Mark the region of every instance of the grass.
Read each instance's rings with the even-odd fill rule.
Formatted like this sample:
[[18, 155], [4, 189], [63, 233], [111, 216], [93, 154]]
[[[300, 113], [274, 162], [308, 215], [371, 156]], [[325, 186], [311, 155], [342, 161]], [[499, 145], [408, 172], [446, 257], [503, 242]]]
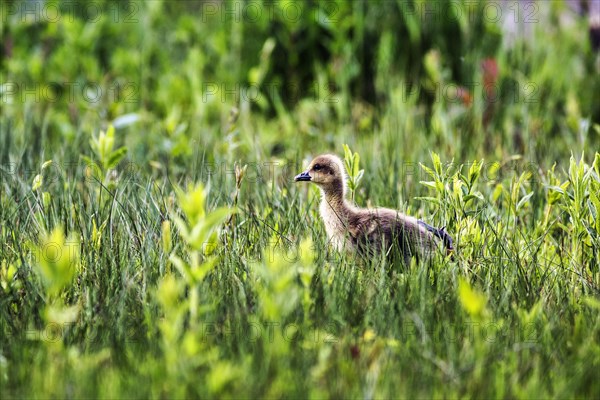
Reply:
[[[569, 175], [549, 174], [545, 183], [514, 175], [489, 186], [476, 176], [482, 163], [462, 170], [463, 176], [445, 170], [434, 154], [430, 172], [436, 190], [410, 204], [434, 204], [438, 212], [422, 216], [439, 224], [447, 223], [457, 242], [457, 261], [437, 260], [427, 265], [414, 265], [403, 271], [390, 271], [383, 259], [364, 264], [327, 248], [316, 210], [316, 191], [251, 182], [249, 174], [241, 179], [236, 212], [230, 220], [227, 209], [215, 210], [217, 203], [233, 206], [231, 177], [215, 192], [198, 187], [176, 197], [177, 190], [168, 179], [107, 173], [104, 182], [79, 168], [69, 180], [64, 173], [32, 190], [29, 182], [13, 177], [10, 196], [2, 196], [3, 237], [2, 302], [3, 333], [2, 364], [3, 393], [10, 397], [51, 396], [154, 397], [239, 396], [387, 397], [391, 396], [558, 397], [597, 395], [595, 372], [599, 364], [598, 237], [596, 233], [599, 154], [591, 166], [573, 159]], [[386, 189], [381, 181], [367, 178], [373, 191]], [[217, 226], [221, 226], [220, 239], [208, 239]], [[200, 240], [188, 235], [198, 225]], [[57, 244], [62, 257], [53, 256]], [[64, 239], [63, 229], [74, 237]]]
[[[329, 398], [598, 398], [600, 361], [600, 170], [598, 102], [592, 94], [599, 81], [593, 66], [597, 56], [579, 46], [587, 39], [581, 23], [536, 32], [537, 46], [503, 44], [494, 56], [500, 71], [498, 85], [534, 83], [540, 94], [531, 101], [509, 95], [487, 104], [482, 90], [472, 92], [472, 105], [441, 98], [431, 103], [405, 89], [408, 76], [391, 73], [389, 30], [378, 47], [377, 103], [369, 104], [343, 85], [331, 93], [334, 103], [317, 96], [302, 98], [293, 106], [271, 99], [273, 108], [249, 101], [204, 99], [192, 66], [215, 54], [230, 62], [241, 48], [207, 50], [185, 40], [190, 24], [184, 13], [176, 13], [180, 48], [190, 50], [187, 60], [172, 55], [153, 31], [139, 51], [148, 62], [139, 79], [142, 99], [134, 104], [117, 101], [99, 105], [14, 99], [3, 104], [0, 126], [0, 396], [4, 398], [45, 397], [159, 398], [296, 397]], [[330, 249], [318, 213], [319, 192], [314, 187], [291, 182], [312, 155], [334, 151], [353, 165], [353, 199], [360, 205], [393, 207], [447, 229], [455, 240], [456, 260], [438, 258], [398, 270], [383, 259], [363, 260]], [[99, 55], [78, 41], [82, 57], [73, 62], [48, 56], [57, 66], [50, 71], [18, 67], [18, 56], [2, 64], [2, 72], [15, 82], [52, 81], [59, 72], [68, 75], [76, 63], [90, 74], [103, 67], [88, 67]], [[161, 13], [176, 4], [141, 8], [144, 18], [113, 51], [115, 59], [106, 70], [118, 78], [129, 73], [128, 52], [147, 23], [160, 26]], [[431, 50], [423, 56], [423, 84], [453, 85], [448, 52]], [[16, 54], [28, 52], [26, 31], [31, 25], [12, 25]], [[88, 25], [60, 23], [58, 31], [74, 37]], [[486, 81], [481, 68], [469, 67], [467, 80]], [[329, 80], [325, 66], [316, 65], [316, 80]], [[215, 37], [228, 34], [230, 27], [217, 25]], [[107, 24], [99, 26], [114, 35], [120, 27]], [[240, 32], [231, 28], [232, 40], [240, 46]], [[256, 68], [268, 68], [268, 53]], [[491, 105], [495, 109], [488, 124], [485, 115]], [[218, 75], [199, 79], [219, 83]], [[43, 75], [25, 78], [31, 69]], [[562, 9], [553, 4], [551, 18]], [[41, 36], [58, 34], [50, 27]]]

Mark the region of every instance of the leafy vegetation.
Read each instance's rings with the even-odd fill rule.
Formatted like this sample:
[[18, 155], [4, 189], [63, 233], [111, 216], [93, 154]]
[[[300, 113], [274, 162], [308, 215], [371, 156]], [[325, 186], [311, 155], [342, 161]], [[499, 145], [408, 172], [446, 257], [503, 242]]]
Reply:
[[[453, 2], [454, 9], [435, 1], [377, 2], [235, 2], [109, 1], [57, 3], [3, 1], [1, 6], [0, 244], [0, 397], [123, 398], [255, 397], [372, 398], [424, 397], [599, 398], [600, 342], [600, 58], [588, 45], [587, 22], [560, 1], [504, 8], [493, 2]], [[330, 249], [318, 213], [319, 191], [310, 185], [294, 186], [293, 177], [313, 155], [329, 152], [345, 157], [352, 200], [361, 205], [393, 207], [447, 229], [455, 239], [455, 259], [439, 258], [399, 270], [382, 258], [363, 260]], [[505, 22], [515, 21], [523, 34], [512, 36]]]

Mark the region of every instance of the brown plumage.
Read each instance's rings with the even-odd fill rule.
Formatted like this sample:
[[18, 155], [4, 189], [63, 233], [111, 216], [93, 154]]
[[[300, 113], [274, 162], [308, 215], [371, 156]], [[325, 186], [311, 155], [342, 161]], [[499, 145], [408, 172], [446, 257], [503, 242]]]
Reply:
[[389, 255], [401, 253], [405, 265], [409, 263], [411, 257], [429, 256], [437, 249], [445, 248], [449, 254], [453, 249], [451, 237], [447, 233], [444, 228], [437, 229], [413, 217], [402, 214], [398, 211], [386, 208], [362, 209], [354, 206], [345, 199], [346, 191], [346, 172], [342, 162], [336, 155], [320, 155], [313, 160], [306, 171], [296, 176], [295, 181], [309, 181], [318, 185], [321, 190], [322, 196], [320, 211], [330, 243], [339, 250], [350, 249], [369, 256], [381, 251]]

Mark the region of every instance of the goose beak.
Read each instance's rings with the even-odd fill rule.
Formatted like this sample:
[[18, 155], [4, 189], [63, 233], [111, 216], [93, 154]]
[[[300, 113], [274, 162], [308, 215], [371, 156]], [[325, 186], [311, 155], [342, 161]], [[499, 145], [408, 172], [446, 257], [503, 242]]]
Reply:
[[294, 180], [295, 182], [304, 181], [311, 181], [311, 177], [308, 172], [309, 171], [305, 171], [300, 174], [296, 176], [295, 176]]

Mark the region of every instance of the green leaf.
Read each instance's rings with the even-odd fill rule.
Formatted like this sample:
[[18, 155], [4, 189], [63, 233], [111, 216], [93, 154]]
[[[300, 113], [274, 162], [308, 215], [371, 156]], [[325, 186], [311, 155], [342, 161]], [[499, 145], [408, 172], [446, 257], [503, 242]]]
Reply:
[[171, 251], [172, 247], [172, 243], [171, 224], [169, 220], [164, 220], [161, 225], [161, 235], [162, 241], [163, 251], [168, 254]]
[[36, 191], [37, 190], [41, 187], [43, 182], [43, 178], [41, 174], [37, 174], [34, 178], [33, 182], [32, 183], [32, 191]]
[[115, 130], [113, 125], [111, 124], [110, 123], [107, 129], [106, 136], [106, 137], [110, 139], [113, 139], [114, 137]]
[[34, 245], [34, 252], [36, 259], [36, 266], [42, 278], [48, 293], [52, 295], [56, 294], [69, 285], [76, 271], [76, 267], [79, 260], [79, 241], [73, 236], [65, 238], [62, 227], [58, 225], [49, 235], [43, 234], [40, 241], [40, 245]]
[[479, 192], [475, 192], [470, 194], [469, 194], [464, 197], [464, 201], [466, 202], [473, 199], [477, 199], [483, 201], [484, 199], [483, 195]]
[[481, 170], [483, 165], [483, 160], [480, 161], [482, 162], [474, 161], [469, 170], [468, 177], [469, 175], [469, 186], [473, 186], [475, 182], [476, 182], [480, 175]]
[[52, 160], [49, 160], [45, 161], [42, 165], [41, 169], [42, 171], [53, 163], [53, 161]]
[[90, 165], [95, 164], [95, 163], [91, 158], [84, 155], [80, 155], [80, 157], [84, 162], [86, 165], [86, 167]]
[[185, 239], [191, 247], [199, 251], [208, 243], [208, 240], [214, 229], [220, 226], [224, 221], [234, 210], [227, 207], [221, 207], [207, 214], [203, 220], [199, 221], [192, 227], [189, 236]]
[[421, 163], [419, 163], [419, 164], [424, 171], [433, 178], [435, 178], [435, 171]]
[[600, 199], [596, 193], [593, 192], [595, 191], [590, 191], [590, 201], [593, 205], [595, 209], [595, 214], [594, 218], [596, 227], [595, 227], [597, 232], [600, 232]]
[[519, 210], [523, 205], [527, 203], [534, 193], [532, 192], [531, 192], [522, 197], [517, 204], [516, 209], [517, 210]]
[[183, 238], [187, 238], [188, 237], [190, 233], [189, 233], [187, 225], [184, 220], [179, 217], [175, 215], [172, 215], [172, 218], [175, 223], [176, 226], [180, 233], [180, 234]]
[[494, 189], [494, 190], [492, 194], [492, 199], [493, 201], [497, 201], [500, 197], [504, 191], [504, 188], [502, 184], [497, 184]]
[[434, 152], [431, 152], [431, 156], [434, 169], [438, 174], [440, 176], [442, 171], [441, 160], [438, 154]]
[[458, 290], [459, 298], [463, 308], [470, 316], [475, 317], [479, 317], [484, 314], [487, 301], [486, 297], [481, 293], [471, 288], [468, 282], [460, 277]]
[[194, 225], [205, 216], [205, 203], [207, 194], [207, 190], [202, 183], [200, 183], [193, 185], [189, 185], [186, 191], [185, 191], [178, 187], [175, 188], [179, 204], [190, 224]]
[[190, 266], [185, 262], [181, 258], [174, 254], [173, 254], [168, 258], [171, 262], [183, 277], [185, 281], [189, 283], [193, 282], [194, 278]]
[[208, 273], [216, 266], [218, 259], [217, 257], [212, 257], [205, 261], [192, 271], [193, 276], [196, 282], [201, 282]]
[[415, 199], [424, 201], [432, 203], [439, 205], [441, 205], [441, 201], [439, 199], [432, 197], [416, 197]]
[[430, 188], [437, 190], [436, 182], [434, 181], [420, 181], [419, 183]]
[[559, 193], [559, 194], [563, 194], [566, 192], [561, 187], [553, 185], [550, 185], [546, 187], [550, 190], [548, 191], [553, 191]]
[[352, 153], [348, 145], [346, 144], [343, 145], [344, 151], [344, 157], [346, 162], [349, 162], [352, 157]]
[[126, 154], [128, 150], [127, 147], [123, 146], [124, 147], [121, 147], [117, 150], [111, 153], [111, 154], [105, 166], [105, 169], [110, 169], [116, 166]]
[[361, 180], [364, 174], [364, 170], [362, 169], [360, 170], [359, 170], [357, 175], [355, 179], [357, 183]]

